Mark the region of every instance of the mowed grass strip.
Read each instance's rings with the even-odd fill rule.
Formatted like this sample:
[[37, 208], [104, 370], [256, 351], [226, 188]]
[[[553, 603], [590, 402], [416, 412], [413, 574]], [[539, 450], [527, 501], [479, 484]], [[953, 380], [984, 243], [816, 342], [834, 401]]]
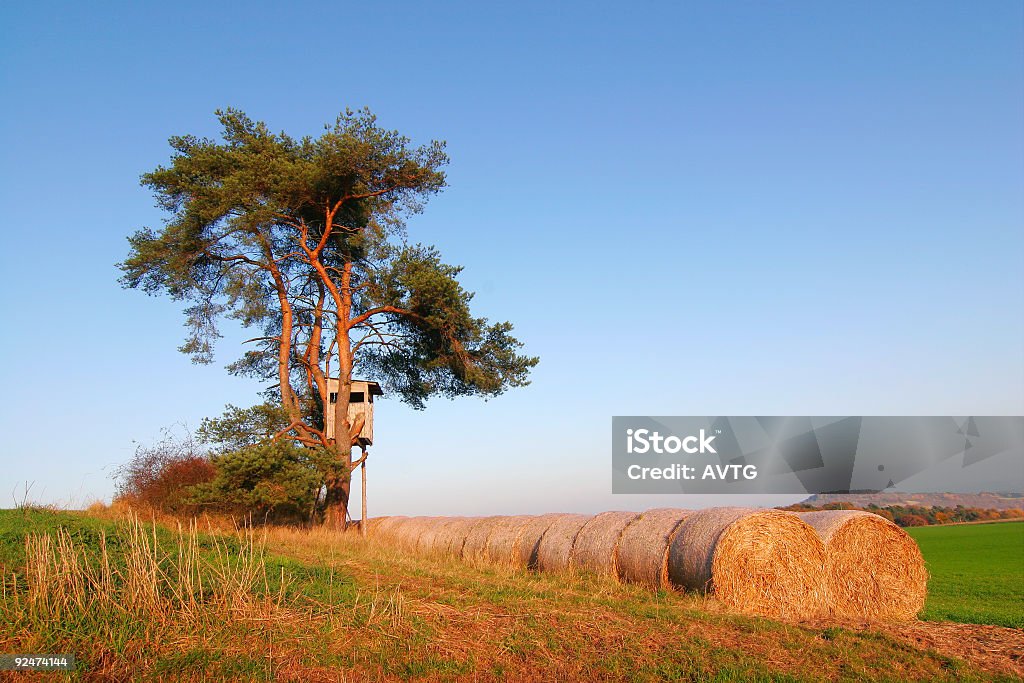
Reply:
[[[0, 511], [0, 561], [7, 571], [0, 613], [0, 651], [71, 652], [83, 662], [82, 670], [64, 679], [199, 680], [514, 680], [749, 681], [840, 680], [1002, 680], [999, 675], [880, 634], [829, 627], [800, 626], [727, 614], [706, 598], [651, 591], [591, 575], [555, 575], [470, 564], [446, 558], [414, 556], [377, 543], [321, 531], [269, 529], [252, 550], [244, 535], [216, 532], [181, 535], [173, 528], [147, 526], [161, 549], [160, 597], [146, 612], [117, 607], [119, 600], [98, 599], [80, 613], [68, 606], [59, 621], [26, 607], [24, 533], [56, 533], [59, 527], [93, 561], [102, 558], [98, 540], [106, 534], [109, 561], [126, 573], [132, 544], [123, 524], [75, 513]], [[183, 599], [179, 565], [194, 546], [205, 581], [191, 599]], [[246, 574], [257, 567], [260, 577], [243, 587], [233, 583], [233, 567]], [[117, 577], [110, 583], [115, 598], [126, 594]], [[16, 587], [10, 573], [20, 573]]]
[[1024, 523], [1023, 521], [908, 528], [908, 533], [919, 543], [930, 576], [927, 601], [920, 618], [927, 620], [998, 625], [1024, 629]]
[[[441, 556], [421, 557], [371, 542], [362, 546], [324, 532], [271, 531], [267, 546], [277, 554], [338, 565], [353, 576], [356, 584], [401, 590], [405, 620], [416, 619], [418, 633], [426, 637], [412, 645], [410, 654], [440, 650], [451, 667], [485, 680], [670, 680], [953, 680], [1004, 679], [932, 651], [923, 651], [881, 633], [830, 627], [814, 628], [725, 613], [712, 599], [618, 584], [608, 578], [584, 574], [551, 574], [463, 561]], [[389, 652], [371, 641], [359, 661], [380, 666]]]

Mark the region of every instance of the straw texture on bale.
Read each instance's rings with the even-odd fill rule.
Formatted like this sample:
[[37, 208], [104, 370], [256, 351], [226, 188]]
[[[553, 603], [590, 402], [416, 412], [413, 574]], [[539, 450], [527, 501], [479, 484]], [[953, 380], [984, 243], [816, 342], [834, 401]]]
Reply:
[[382, 522], [383, 522], [390, 517], [379, 517], [375, 518], [368, 518], [365, 523], [368, 535], [376, 533]]
[[473, 517], [454, 517], [451, 522], [439, 530], [434, 542], [438, 551], [456, 557], [461, 557], [464, 543], [469, 531], [480, 519]]
[[518, 564], [517, 542], [523, 527], [532, 517], [528, 516], [510, 516], [500, 518], [491, 526], [491, 530], [486, 542], [485, 555], [486, 559], [493, 563], [500, 564]]
[[618, 574], [620, 579], [627, 582], [642, 584], [655, 589], [667, 589], [671, 587], [668, 568], [669, 546], [679, 525], [691, 511], [672, 508], [660, 508], [646, 511], [633, 520], [623, 531], [619, 539], [616, 560]]
[[724, 604], [738, 611], [775, 617], [798, 618], [820, 615], [825, 607], [824, 582], [825, 557], [824, 544], [814, 529], [793, 513], [776, 510], [755, 510], [743, 508], [712, 508], [691, 513], [680, 524], [669, 548], [669, 573], [672, 583], [683, 588], [711, 592]]
[[826, 590], [831, 611], [834, 616], [851, 616], [872, 620], [912, 620], [924, 605], [928, 578], [923, 559], [917, 544], [907, 533], [885, 518], [868, 512], [835, 510], [799, 514], [801, 518], [818, 532], [826, 547]]
[[420, 535], [417, 546], [418, 552], [433, 553], [445, 550], [441, 546], [440, 540], [445, 529], [446, 529], [460, 518], [450, 517], [443, 517], [434, 519], [425, 531]]
[[532, 517], [521, 526], [516, 544], [517, 557], [513, 560], [518, 566], [537, 569], [539, 545], [541, 539], [553, 522], [562, 515], [555, 513], [550, 513]]
[[396, 545], [403, 542], [407, 532], [405, 530], [406, 526], [410, 524], [414, 524], [418, 518], [412, 517], [403, 517], [396, 520], [393, 524], [388, 527], [388, 531], [390, 539]]
[[425, 517], [412, 517], [405, 520], [399, 525], [395, 531], [395, 540], [398, 545], [409, 550], [416, 550], [419, 538], [426, 531], [434, 525], [434, 519]]
[[570, 567], [578, 570], [609, 575], [618, 579], [617, 564], [617, 553], [619, 538], [624, 529], [639, 515], [635, 512], [610, 511], [598, 514], [584, 524], [575, 538], [570, 557]]
[[392, 516], [383, 518], [372, 530], [374, 534], [383, 539], [390, 541], [394, 540], [397, 529], [408, 517], [402, 516]]
[[541, 538], [538, 545], [536, 568], [542, 571], [562, 571], [568, 568], [573, 545], [580, 530], [593, 516], [578, 514], [563, 514], [554, 520]]
[[494, 527], [502, 521], [503, 517], [486, 517], [480, 519], [468, 530], [465, 542], [463, 546], [461, 557], [468, 560], [481, 560], [486, 559], [485, 556], [488, 536]]

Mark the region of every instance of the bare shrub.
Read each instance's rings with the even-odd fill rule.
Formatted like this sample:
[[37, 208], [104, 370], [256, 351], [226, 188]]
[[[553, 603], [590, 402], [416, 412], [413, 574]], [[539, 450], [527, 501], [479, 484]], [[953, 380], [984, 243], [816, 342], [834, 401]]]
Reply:
[[191, 487], [212, 481], [216, 474], [216, 469], [209, 456], [188, 432], [182, 435], [165, 428], [162, 439], [149, 446], [139, 444], [130, 462], [118, 467], [113, 474], [117, 484], [115, 499], [173, 515], [193, 515], [198, 513], [198, 507], [191, 499]]

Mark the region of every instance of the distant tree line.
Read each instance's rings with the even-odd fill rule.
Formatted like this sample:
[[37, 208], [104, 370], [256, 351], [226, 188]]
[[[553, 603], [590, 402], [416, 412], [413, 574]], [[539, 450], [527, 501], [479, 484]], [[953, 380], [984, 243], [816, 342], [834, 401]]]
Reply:
[[800, 503], [780, 508], [787, 511], [804, 512], [827, 510], [861, 510], [873, 513], [890, 520], [902, 527], [911, 527], [969, 522], [1015, 519], [1024, 519], [1024, 509], [1017, 508], [1005, 510], [987, 509], [958, 505], [954, 507], [936, 507], [892, 505], [882, 506], [870, 504], [864, 507], [847, 502], [833, 502], [818, 507], [807, 503]]

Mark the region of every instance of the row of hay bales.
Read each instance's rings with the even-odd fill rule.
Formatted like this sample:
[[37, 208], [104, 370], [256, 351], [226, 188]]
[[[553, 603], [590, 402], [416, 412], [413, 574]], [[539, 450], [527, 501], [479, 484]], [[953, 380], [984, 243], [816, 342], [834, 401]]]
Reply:
[[832, 511], [803, 513], [730, 507], [699, 510], [655, 509], [644, 512], [607, 512], [596, 515], [557, 514], [471, 518], [459, 517], [391, 517], [368, 520], [368, 530], [375, 537], [417, 553], [441, 553], [469, 561], [503, 564], [543, 571], [578, 571], [599, 573], [656, 589], [680, 589], [712, 593], [720, 602], [737, 611], [786, 618], [803, 618], [828, 616], [877, 620], [912, 619], [923, 605], [927, 576], [918, 546], [903, 530], [880, 516], [858, 511]]

